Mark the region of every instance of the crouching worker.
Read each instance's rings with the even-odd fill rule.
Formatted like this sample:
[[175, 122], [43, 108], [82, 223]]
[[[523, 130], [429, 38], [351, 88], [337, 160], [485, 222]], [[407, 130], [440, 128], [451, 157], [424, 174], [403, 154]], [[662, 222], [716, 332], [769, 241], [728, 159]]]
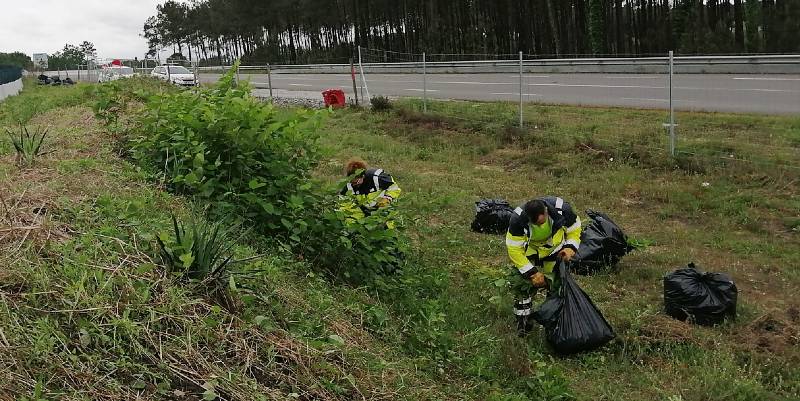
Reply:
[[352, 178], [339, 193], [350, 201], [351, 205], [343, 204], [341, 209], [347, 209], [351, 218], [360, 219], [369, 215], [375, 210], [388, 206], [399, 198], [401, 190], [392, 176], [382, 169], [368, 168], [365, 162], [356, 158], [347, 162], [345, 169], [345, 175]]
[[533, 328], [533, 320], [530, 316], [532, 309], [532, 300], [540, 287], [550, 290], [557, 289], [559, 283], [555, 282], [553, 272], [557, 259], [567, 262], [571, 260], [580, 246], [581, 222], [579, 218], [573, 211], [571, 205], [559, 197], [548, 196], [532, 200], [515, 209], [510, 220], [506, 240], [507, 253], [514, 265], [510, 277], [515, 298], [514, 309], [518, 335], [523, 336]]

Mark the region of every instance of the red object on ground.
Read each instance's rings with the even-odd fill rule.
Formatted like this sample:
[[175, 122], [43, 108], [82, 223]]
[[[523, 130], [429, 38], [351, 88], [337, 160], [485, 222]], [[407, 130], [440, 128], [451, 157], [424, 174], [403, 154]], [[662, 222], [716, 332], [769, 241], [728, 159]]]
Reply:
[[331, 106], [335, 108], [340, 108], [346, 106], [346, 101], [344, 93], [342, 89], [328, 89], [322, 92], [325, 107]]

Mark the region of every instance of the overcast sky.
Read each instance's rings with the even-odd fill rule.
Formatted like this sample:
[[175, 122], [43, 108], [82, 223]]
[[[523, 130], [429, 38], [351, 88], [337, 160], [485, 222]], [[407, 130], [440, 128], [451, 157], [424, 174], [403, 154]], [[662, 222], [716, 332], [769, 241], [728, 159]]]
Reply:
[[148, 17], [156, 13], [156, 6], [165, 0], [0, 0], [0, 52], [20, 51], [29, 55], [36, 53], [46, 53], [51, 54], [63, 48], [67, 43], [76, 45], [86, 40], [95, 44], [99, 58], [142, 58], [147, 51], [146, 40], [141, 36], [143, 24]]

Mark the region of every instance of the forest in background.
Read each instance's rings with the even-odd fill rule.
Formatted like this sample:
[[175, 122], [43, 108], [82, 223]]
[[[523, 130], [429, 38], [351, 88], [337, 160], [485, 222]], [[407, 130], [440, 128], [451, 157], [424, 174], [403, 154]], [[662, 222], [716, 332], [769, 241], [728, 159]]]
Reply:
[[369, 61], [415, 61], [411, 54], [426, 52], [440, 60], [501, 57], [523, 52], [531, 57], [638, 56], [662, 55], [671, 49], [682, 55], [701, 54], [783, 53], [800, 52], [800, 0], [379, 0], [375, 1], [357, 0], [195, 0], [189, 3], [168, 0], [144, 23], [143, 36], [148, 40], [151, 56], [171, 47], [178, 53], [206, 64], [242, 59], [246, 62], [303, 63], [346, 62], [357, 46], [382, 50]]

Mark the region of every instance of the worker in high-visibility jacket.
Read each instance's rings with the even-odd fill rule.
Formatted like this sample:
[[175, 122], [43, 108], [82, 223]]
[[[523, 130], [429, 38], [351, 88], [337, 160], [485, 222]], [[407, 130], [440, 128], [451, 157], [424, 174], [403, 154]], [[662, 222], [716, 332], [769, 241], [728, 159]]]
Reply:
[[508, 254], [514, 265], [511, 274], [512, 289], [515, 297], [514, 310], [518, 333], [524, 336], [532, 327], [532, 322], [529, 318], [532, 308], [532, 298], [540, 288], [548, 288], [552, 290], [558, 287], [553, 271], [557, 258], [567, 262], [573, 258], [580, 246], [581, 224], [580, 218], [574, 213], [571, 205], [559, 197], [547, 196], [529, 201], [515, 210], [510, 219], [506, 240]]
[[365, 162], [361, 160], [355, 159], [347, 162], [345, 169], [345, 175], [352, 178], [340, 192], [350, 203], [343, 203], [340, 207], [347, 210], [350, 218], [359, 219], [380, 208], [386, 207], [398, 199], [402, 191], [395, 181], [393, 177], [382, 169], [368, 168]]

